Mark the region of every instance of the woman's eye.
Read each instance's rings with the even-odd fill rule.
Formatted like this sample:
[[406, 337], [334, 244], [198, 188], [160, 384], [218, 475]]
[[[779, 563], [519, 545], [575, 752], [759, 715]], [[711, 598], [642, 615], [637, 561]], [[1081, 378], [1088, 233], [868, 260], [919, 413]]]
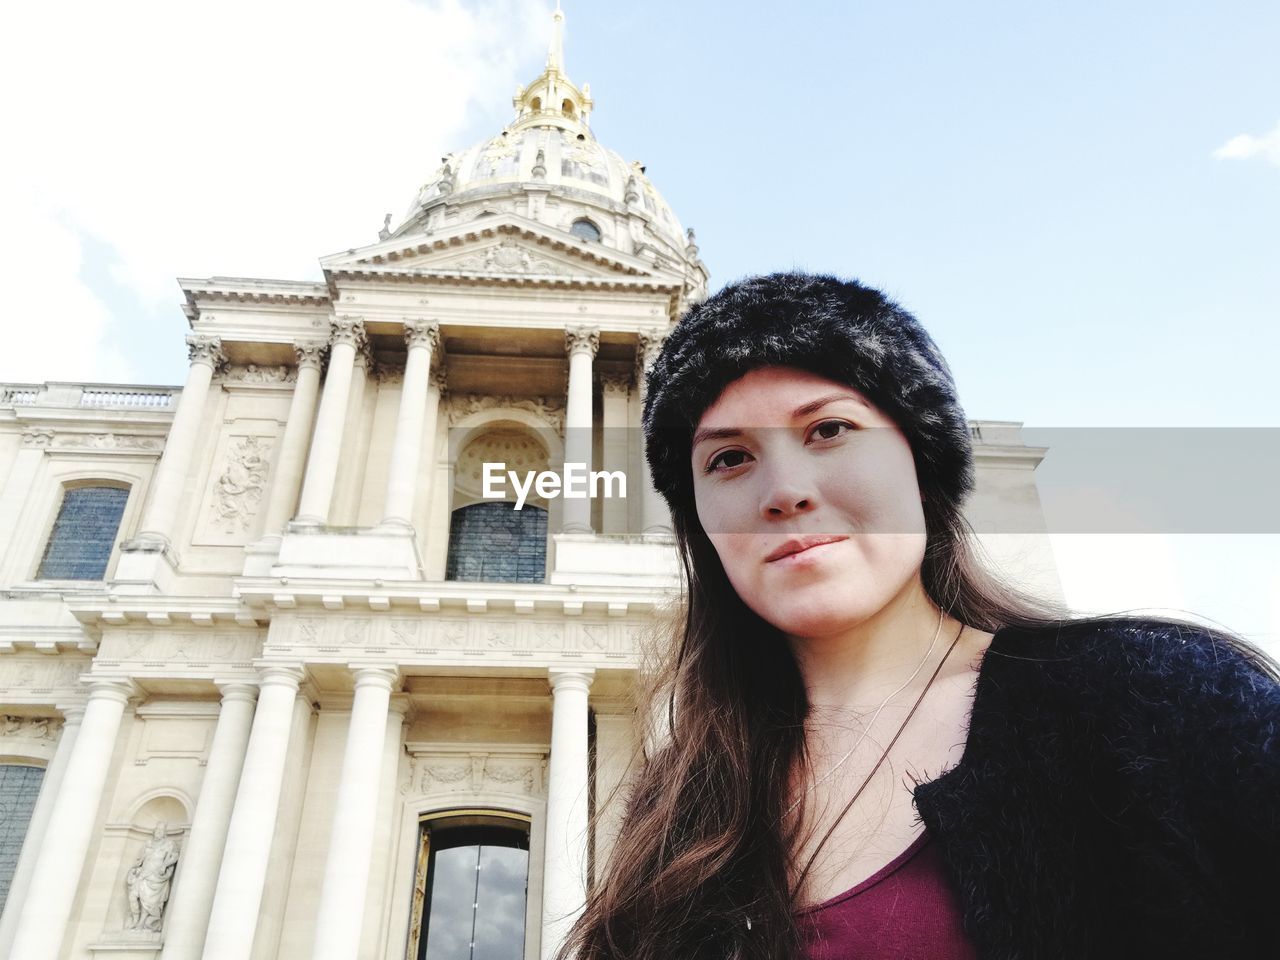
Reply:
[[838, 420], [829, 420], [821, 423], [816, 426], [811, 433], [811, 437], [822, 440], [828, 440], [833, 439], [840, 435], [845, 429], [849, 430], [853, 430], [854, 426], [846, 421]]
[[716, 472], [731, 469], [746, 462], [748, 454], [740, 450], [727, 450], [714, 455], [704, 468], [706, 473]]

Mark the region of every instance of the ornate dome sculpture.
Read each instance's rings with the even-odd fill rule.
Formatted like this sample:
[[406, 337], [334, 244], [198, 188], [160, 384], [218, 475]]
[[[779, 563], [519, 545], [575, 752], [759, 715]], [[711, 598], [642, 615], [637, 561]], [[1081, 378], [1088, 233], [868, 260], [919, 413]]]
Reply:
[[574, 236], [582, 243], [596, 243], [692, 278], [703, 277], [695, 286], [705, 286], [706, 271], [691, 237], [647, 177], [642, 163], [627, 161], [597, 141], [588, 123], [594, 104], [587, 83], [579, 88], [566, 77], [563, 65], [563, 12], [557, 8], [545, 70], [527, 86], [518, 88], [513, 98], [515, 117], [508, 126], [492, 138], [442, 158], [440, 166], [420, 190], [401, 226], [385, 233], [388, 238], [406, 237], [473, 220], [489, 214], [512, 213]]

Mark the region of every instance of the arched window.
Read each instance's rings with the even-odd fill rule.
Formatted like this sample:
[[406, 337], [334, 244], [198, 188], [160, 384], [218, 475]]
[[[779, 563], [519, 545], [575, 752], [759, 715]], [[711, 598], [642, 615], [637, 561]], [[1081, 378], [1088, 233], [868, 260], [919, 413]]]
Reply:
[[421, 960], [523, 960], [524, 950], [529, 850], [529, 825], [526, 818], [488, 813], [471, 813], [436, 817], [422, 822], [411, 920], [411, 956]]
[[570, 229], [571, 234], [586, 240], [593, 242], [599, 242], [602, 238], [602, 234], [598, 226], [590, 220], [585, 218], [581, 218], [573, 222]]
[[85, 485], [66, 488], [61, 506], [48, 541], [37, 575], [37, 579], [72, 580], [99, 580], [104, 577], [129, 493], [128, 488], [102, 485]]
[[545, 580], [547, 525], [547, 511], [526, 502], [520, 511], [510, 501], [492, 501], [473, 504], [454, 510], [451, 517], [450, 534], [445, 580], [540, 583]]
[[4, 907], [29, 823], [38, 797], [44, 773], [44, 768], [18, 764], [0, 764], [0, 911]]

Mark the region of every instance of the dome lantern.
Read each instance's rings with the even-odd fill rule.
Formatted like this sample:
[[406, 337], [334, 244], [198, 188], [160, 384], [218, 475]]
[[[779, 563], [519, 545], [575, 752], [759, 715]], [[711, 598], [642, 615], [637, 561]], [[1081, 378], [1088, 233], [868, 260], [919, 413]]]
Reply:
[[531, 127], [554, 127], [590, 137], [589, 118], [593, 105], [587, 83], [580, 90], [568, 78], [564, 70], [563, 39], [564, 15], [558, 4], [553, 16], [553, 30], [544, 71], [527, 86], [518, 88], [512, 101], [517, 115], [508, 129], [513, 131]]

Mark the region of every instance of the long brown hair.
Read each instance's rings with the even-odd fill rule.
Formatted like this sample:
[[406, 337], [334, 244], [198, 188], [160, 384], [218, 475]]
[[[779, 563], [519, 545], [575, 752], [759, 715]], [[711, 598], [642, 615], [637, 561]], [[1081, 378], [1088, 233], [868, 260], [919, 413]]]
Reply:
[[[639, 764], [612, 853], [557, 958], [563, 960], [689, 960], [707, 958], [777, 960], [799, 956], [799, 933], [793, 916], [789, 864], [803, 818], [783, 817], [792, 770], [807, 762], [803, 724], [810, 709], [799, 669], [781, 632], [750, 610], [737, 595], [693, 510], [673, 509], [674, 535], [686, 578], [684, 595], [667, 644], [642, 693], [636, 718], [644, 730]], [[1004, 626], [1038, 627], [1078, 620], [1063, 606], [1025, 593], [997, 577], [982, 561], [976, 537], [957, 504], [936, 490], [925, 490], [926, 547], [920, 573], [925, 591], [938, 607], [971, 628], [992, 632]], [[1247, 643], [1223, 630], [1220, 639], [1258, 659], [1264, 671], [1275, 672]]]

